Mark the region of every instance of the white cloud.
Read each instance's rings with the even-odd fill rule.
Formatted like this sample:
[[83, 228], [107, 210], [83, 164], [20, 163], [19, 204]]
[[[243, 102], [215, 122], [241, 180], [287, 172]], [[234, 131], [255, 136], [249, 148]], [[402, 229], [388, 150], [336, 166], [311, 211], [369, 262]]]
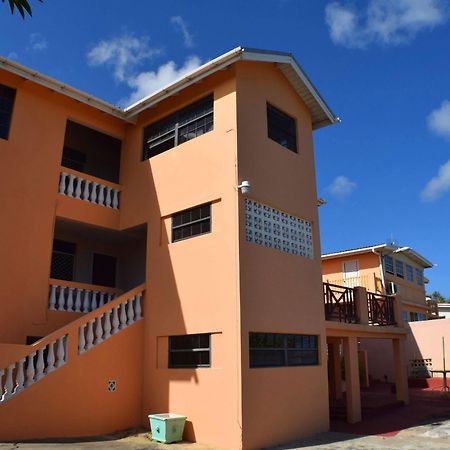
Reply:
[[150, 47], [148, 38], [126, 35], [108, 40], [102, 40], [87, 53], [88, 64], [92, 66], [101, 66], [105, 65], [112, 68], [114, 77], [116, 81], [127, 84], [132, 90], [131, 95], [119, 102], [123, 107], [136, 102], [187, 74], [201, 65], [201, 59], [195, 55], [187, 58], [183, 65], [179, 66], [173, 61], [169, 61], [162, 64], [154, 70], [142, 71], [137, 70], [146, 61], [162, 53], [160, 49]]
[[120, 103], [127, 105], [132, 104], [152, 93], [180, 78], [199, 67], [201, 63], [200, 59], [196, 56], [190, 56], [181, 67], [177, 67], [176, 62], [170, 61], [161, 65], [154, 71], [143, 72], [127, 80], [128, 85], [133, 89], [132, 94]]
[[330, 35], [333, 42], [350, 48], [364, 48], [373, 43], [385, 45], [397, 45], [410, 42], [420, 30], [430, 29], [447, 21], [449, 17], [449, 9], [443, 0], [369, 0], [366, 9], [360, 12], [348, 5], [335, 1], [328, 4], [325, 10], [325, 18], [330, 30]]
[[422, 200], [428, 202], [433, 201], [439, 198], [446, 192], [450, 190], [450, 160], [449, 160], [439, 168], [437, 175], [430, 180], [422, 191], [421, 196]]
[[13, 60], [18, 60], [19, 58], [18, 54], [17, 53], [13, 51], [13, 52], [8, 53], [7, 58]]
[[351, 181], [348, 177], [344, 176], [339, 176], [325, 189], [332, 195], [339, 198], [343, 198], [349, 196], [355, 189], [357, 185], [355, 182]]
[[160, 53], [160, 49], [150, 47], [148, 37], [136, 37], [129, 35], [124, 35], [119, 37], [108, 40], [102, 40], [88, 52], [87, 56], [88, 64], [92, 66], [96, 66], [107, 65], [112, 67], [114, 76], [117, 81], [126, 81], [127, 77], [144, 61]]
[[188, 48], [192, 48], [194, 45], [193, 37], [188, 28], [187, 24], [181, 16], [173, 16], [175, 17], [171, 17], [171, 23], [182, 33], [184, 45]]
[[428, 126], [435, 134], [450, 138], [450, 102], [446, 100], [442, 102], [439, 108], [432, 111], [427, 118]]
[[29, 37], [29, 42], [31, 50], [38, 51], [42, 51], [46, 49], [47, 49], [48, 45], [47, 41], [43, 35], [39, 33], [31, 33]]

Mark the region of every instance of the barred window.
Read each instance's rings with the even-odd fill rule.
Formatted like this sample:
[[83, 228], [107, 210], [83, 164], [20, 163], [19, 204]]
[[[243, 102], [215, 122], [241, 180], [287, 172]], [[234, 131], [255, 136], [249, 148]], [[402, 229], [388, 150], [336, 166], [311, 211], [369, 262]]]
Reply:
[[51, 272], [50, 277], [56, 279], [72, 281], [73, 276], [76, 248], [76, 244], [56, 239], [53, 241], [53, 247], [51, 265]]
[[250, 368], [270, 367], [299, 366], [318, 365], [318, 336], [314, 335], [283, 334], [279, 333], [270, 333], [250, 332], [249, 336]]
[[210, 334], [191, 334], [193, 335], [169, 336], [169, 368], [187, 368], [210, 367]]
[[7, 86], [0, 84], [0, 138], [3, 139], [8, 140], [11, 120], [14, 103], [15, 100], [16, 90]]
[[213, 96], [212, 94], [144, 128], [143, 157], [143, 161], [166, 151], [176, 146], [199, 136], [213, 130]]
[[268, 137], [283, 146], [294, 152], [297, 152], [296, 131], [296, 123], [295, 119], [289, 116], [268, 103], [267, 104], [267, 117]]
[[210, 232], [211, 230], [211, 202], [194, 208], [182, 211], [172, 216], [172, 242], [174, 242]]
[[384, 256], [384, 264], [385, 270], [387, 273], [394, 274], [394, 261], [392, 257], [390, 256]]

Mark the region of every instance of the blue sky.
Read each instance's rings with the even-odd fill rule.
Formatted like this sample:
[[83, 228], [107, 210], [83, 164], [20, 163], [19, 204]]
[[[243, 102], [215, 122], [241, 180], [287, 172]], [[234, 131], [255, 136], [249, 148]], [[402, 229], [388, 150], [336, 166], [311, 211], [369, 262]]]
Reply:
[[239, 45], [292, 52], [335, 112], [342, 120], [341, 124], [314, 132], [319, 195], [328, 201], [320, 210], [322, 250], [326, 252], [392, 240], [414, 248], [437, 265], [426, 272], [431, 281], [428, 290], [438, 290], [450, 297], [450, 105], [450, 34], [450, 3], [445, 0], [257, 0], [238, 1], [170, 0], [165, 2], [109, 0], [70, 1], [66, 0], [44, 0], [43, 4], [30, 0], [35, 15], [23, 21], [17, 13], [11, 17], [6, 5], [0, 2], [0, 54], [116, 104], [127, 104], [198, 65]]

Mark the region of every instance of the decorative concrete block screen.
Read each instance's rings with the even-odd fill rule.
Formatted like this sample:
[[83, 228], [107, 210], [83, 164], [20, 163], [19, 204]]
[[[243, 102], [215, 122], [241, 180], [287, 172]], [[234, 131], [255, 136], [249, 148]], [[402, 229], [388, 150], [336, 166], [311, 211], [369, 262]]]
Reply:
[[246, 241], [295, 255], [302, 256], [311, 259], [313, 258], [312, 226], [309, 221], [302, 219], [253, 200], [245, 199], [246, 227]]

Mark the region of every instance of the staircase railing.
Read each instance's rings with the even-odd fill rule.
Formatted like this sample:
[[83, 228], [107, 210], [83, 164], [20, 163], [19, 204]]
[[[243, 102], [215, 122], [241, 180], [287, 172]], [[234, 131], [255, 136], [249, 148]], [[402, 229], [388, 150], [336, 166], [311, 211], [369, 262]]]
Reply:
[[70, 358], [75, 358], [90, 350], [134, 323], [143, 318], [141, 303], [145, 285], [141, 285], [123, 294], [115, 299], [78, 319], [59, 329], [33, 344], [31, 351], [23, 355], [17, 360], [0, 371], [0, 405], [14, 397], [43, 378], [66, 364]]

